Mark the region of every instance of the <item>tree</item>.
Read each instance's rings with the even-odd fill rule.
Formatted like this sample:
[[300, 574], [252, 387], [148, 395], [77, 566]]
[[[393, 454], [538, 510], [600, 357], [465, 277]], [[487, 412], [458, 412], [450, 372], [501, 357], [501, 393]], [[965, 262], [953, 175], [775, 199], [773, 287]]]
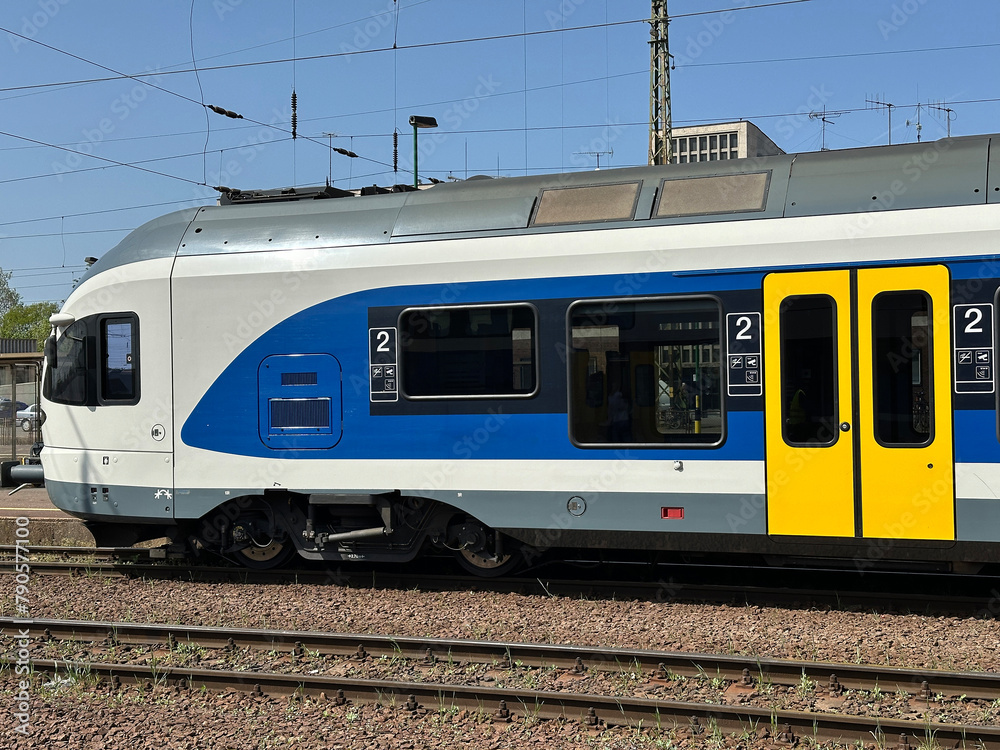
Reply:
[[58, 311], [59, 307], [55, 302], [39, 302], [23, 306], [19, 301], [0, 318], [0, 338], [36, 339], [40, 351], [50, 331], [49, 317]]
[[4, 271], [0, 267], [0, 319], [6, 316], [9, 311], [21, 303], [21, 297], [19, 293], [10, 286], [11, 271]]

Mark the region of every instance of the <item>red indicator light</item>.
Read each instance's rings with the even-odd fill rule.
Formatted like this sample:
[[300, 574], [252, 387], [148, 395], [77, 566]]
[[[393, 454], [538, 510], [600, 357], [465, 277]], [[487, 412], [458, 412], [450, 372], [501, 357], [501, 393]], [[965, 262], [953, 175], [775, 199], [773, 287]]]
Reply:
[[684, 507], [661, 507], [661, 519], [684, 519]]

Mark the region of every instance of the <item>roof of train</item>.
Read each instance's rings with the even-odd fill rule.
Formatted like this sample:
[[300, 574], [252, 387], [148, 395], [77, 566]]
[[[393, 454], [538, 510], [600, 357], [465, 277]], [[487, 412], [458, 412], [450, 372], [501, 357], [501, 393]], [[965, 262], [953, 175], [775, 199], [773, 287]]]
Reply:
[[358, 196], [341, 191], [329, 191], [344, 197], [237, 203], [176, 211], [139, 227], [95, 264], [88, 275], [150, 258], [286, 249], [344, 247], [392, 242], [823, 215], [994, 203], [1000, 203], [1000, 135], [981, 135], [921, 143], [741, 159], [512, 178], [484, 178], [440, 184], [418, 191]]

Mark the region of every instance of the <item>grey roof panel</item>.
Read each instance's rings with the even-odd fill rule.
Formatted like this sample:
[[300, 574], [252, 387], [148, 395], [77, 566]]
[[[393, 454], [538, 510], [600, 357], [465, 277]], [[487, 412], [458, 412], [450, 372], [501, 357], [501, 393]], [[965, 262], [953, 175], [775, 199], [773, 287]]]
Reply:
[[[754, 158], [498, 179], [472, 179], [411, 192], [311, 200], [204, 207], [172, 213], [141, 226], [95, 264], [89, 275], [121, 265], [151, 258], [306, 248], [328, 248], [459, 237], [494, 236], [633, 227], [764, 219], [992, 203], [1000, 203], [1000, 138], [980, 135], [924, 143]], [[763, 210], [711, 213], [711, 201], [703, 201], [706, 212], [657, 217], [657, 196], [665, 180], [767, 172], [766, 203]], [[593, 223], [529, 226], [530, 215], [542, 191], [557, 188], [595, 186], [631, 182], [640, 183], [634, 219]]]
[[988, 181], [987, 188], [987, 203], [1000, 203], [1000, 137], [992, 137], [990, 144]]
[[324, 247], [334, 247], [383, 243], [388, 241], [406, 194], [387, 195], [292, 202], [205, 207], [201, 209], [185, 235], [178, 252], [178, 256]]
[[117, 245], [102, 256], [88, 271], [86, 277], [126, 264], [147, 260], [166, 257], [173, 257], [177, 250], [180, 238], [199, 209], [193, 208], [171, 213], [143, 224], [128, 235]]
[[795, 157], [790, 176], [785, 216], [804, 216], [979, 204], [986, 203], [986, 179], [989, 138], [951, 138], [924, 143], [799, 154]]

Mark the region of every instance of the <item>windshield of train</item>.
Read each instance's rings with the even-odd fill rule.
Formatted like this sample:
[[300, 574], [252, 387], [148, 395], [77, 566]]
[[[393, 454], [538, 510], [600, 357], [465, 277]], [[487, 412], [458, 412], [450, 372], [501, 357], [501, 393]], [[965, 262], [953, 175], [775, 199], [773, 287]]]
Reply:
[[85, 320], [78, 320], [66, 329], [56, 343], [56, 356], [54, 366], [52, 361], [47, 362], [47, 375], [44, 386], [44, 396], [54, 402], [75, 405], [86, 404], [88, 391], [87, 382], [88, 367], [87, 356], [87, 325]]

